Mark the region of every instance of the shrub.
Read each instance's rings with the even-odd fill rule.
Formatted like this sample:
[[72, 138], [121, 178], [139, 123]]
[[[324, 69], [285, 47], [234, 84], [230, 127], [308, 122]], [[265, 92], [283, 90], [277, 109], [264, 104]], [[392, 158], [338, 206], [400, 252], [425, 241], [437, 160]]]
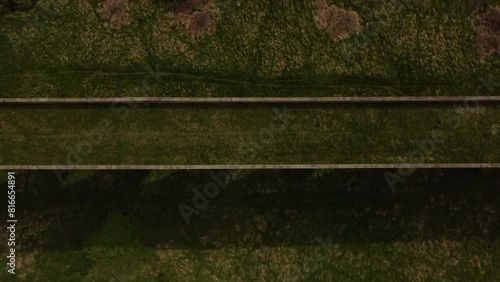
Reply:
[[336, 40], [340, 40], [348, 38], [351, 35], [360, 31], [360, 21], [359, 17], [357, 13], [353, 11], [348, 11], [338, 7], [334, 6], [330, 6], [326, 4], [324, 0], [317, 0], [316, 3], [317, 14], [315, 18], [317, 26], [321, 29], [326, 30], [332, 39]]
[[119, 29], [129, 24], [130, 22], [128, 10], [129, 10], [127, 0], [104, 0], [99, 5], [99, 12], [101, 16], [106, 22], [106, 26], [111, 29]]
[[172, 21], [173, 25], [183, 25], [189, 33], [192, 39], [197, 39], [206, 34], [212, 33], [215, 29], [216, 20], [218, 14], [218, 10], [213, 0], [186, 0], [178, 3], [170, 10], [173, 14]]
[[491, 55], [496, 52], [496, 53], [500, 54], [500, 7], [491, 7], [484, 11], [478, 11], [476, 17], [476, 32], [475, 41], [477, 49], [481, 56], [485, 57]]

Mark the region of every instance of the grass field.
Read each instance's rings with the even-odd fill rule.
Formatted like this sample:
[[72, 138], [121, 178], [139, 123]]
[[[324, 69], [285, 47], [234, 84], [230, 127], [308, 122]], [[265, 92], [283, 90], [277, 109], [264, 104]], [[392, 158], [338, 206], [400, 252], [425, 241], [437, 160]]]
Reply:
[[500, 107], [494, 104], [470, 107], [447, 104], [436, 105], [422, 104], [405, 104], [396, 106], [392, 104], [366, 105], [249, 105], [114, 105], [76, 105], [72, 106], [42, 105], [24, 106], [2, 105], [0, 113], [1, 145], [0, 164], [18, 165], [87, 164], [172, 165], [189, 164], [254, 164], [357, 163], [499, 163], [500, 121]]
[[[359, 0], [333, 2], [336, 6], [358, 13], [362, 30], [343, 40], [332, 40], [327, 33], [317, 27], [314, 20], [316, 10], [313, 1], [281, 1], [262, 0], [249, 2], [229, 1], [216, 1], [218, 14], [215, 31], [193, 40], [185, 28], [173, 24], [172, 13], [162, 1], [129, 1], [130, 24], [120, 29], [108, 29], [99, 14], [97, 1], [71, 1], [63, 5], [55, 1], [43, 1], [30, 13], [14, 13], [0, 17], [0, 97], [76, 97], [163, 96], [194, 97], [221, 96], [402, 96], [479, 95], [475, 91], [484, 76], [495, 82], [500, 80], [500, 60], [497, 53], [485, 58], [480, 56], [474, 42], [474, 9], [470, 1], [459, 1], [451, 5], [445, 1], [383, 1], [377, 4]], [[481, 95], [497, 95], [498, 91], [486, 91]], [[152, 77], [151, 71], [158, 72]]]
[[[433, 170], [418, 170], [393, 193], [389, 191], [383, 177], [384, 170], [258, 171], [243, 171], [186, 226], [176, 205], [193, 199], [191, 189], [212, 181], [208, 171], [88, 171], [72, 172], [60, 183], [53, 171], [18, 173], [19, 203], [18, 278], [22, 281], [321, 281], [497, 281], [500, 277], [499, 211], [500, 199], [497, 185], [500, 175], [498, 170]], [[10, 281], [3, 270], [0, 279]], [[0, 262], [5, 263], [6, 259], [3, 255]], [[0, 197], [6, 199], [5, 192]]]
[[[54, 282], [89, 281], [232, 281], [500, 281], [500, 169], [460, 170], [423, 169], [406, 171], [365, 169], [361, 170], [120, 171], [16, 171], [16, 281]], [[308, 97], [355, 96], [457, 96], [500, 95], [500, 30], [494, 31], [496, 51], [486, 54], [477, 47], [479, 14], [500, 5], [500, 0], [379, 0], [210, 0], [204, 1], [148, 0], [40, 0], [34, 8], [27, 2], [16, 0], [17, 11], [0, 2], [0, 98], [65, 97]], [[311, 104], [72, 104], [5, 104], [0, 104], [0, 165], [197, 165], [252, 164], [393, 164], [500, 163], [500, 104], [454, 105], [447, 103]], [[323, 17], [329, 13], [346, 16], [353, 22], [332, 29]], [[197, 189], [205, 190], [217, 181], [217, 193], [199, 207]], [[2, 270], [0, 281], [12, 281], [13, 276]], [[181, 205], [194, 209], [187, 221]], [[7, 187], [4, 171], [0, 171], [0, 187]], [[224, 186], [218, 181], [219, 175], [231, 175]], [[400, 178], [393, 187], [387, 174]], [[7, 255], [1, 255], [0, 262], [6, 269]], [[8, 193], [0, 193], [0, 200], [6, 204]], [[0, 245], [1, 254], [8, 253], [7, 244]], [[6, 242], [7, 231], [2, 233], [0, 242]], [[7, 218], [7, 208], [1, 209], [2, 218]]]

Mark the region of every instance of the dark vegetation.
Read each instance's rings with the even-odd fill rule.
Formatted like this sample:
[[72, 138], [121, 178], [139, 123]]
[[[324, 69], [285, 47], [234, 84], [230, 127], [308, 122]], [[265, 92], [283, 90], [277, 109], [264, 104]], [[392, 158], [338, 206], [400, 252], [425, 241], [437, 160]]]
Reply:
[[38, 1], [39, 0], [0, 0], [0, 16], [1, 16], [7, 13], [19, 11], [21, 12], [25, 12], [30, 10], [34, 8], [34, 7]]
[[[449, 266], [438, 270], [425, 269], [415, 281], [437, 281], [444, 278], [473, 281], [483, 280], [494, 281], [499, 278], [500, 200], [500, 170], [419, 170], [393, 191], [389, 189], [384, 177], [385, 170], [291, 171], [243, 171], [186, 226], [177, 208], [180, 203], [191, 203], [193, 196], [192, 188], [199, 188], [213, 180], [207, 171], [77, 171], [63, 174], [61, 183], [54, 172], [18, 172], [18, 204], [21, 226], [19, 235], [22, 254], [38, 253], [30, 267], [29, 278], [48, 279], [52, 281], [81, 281], [82, 277], [96, 275], [92, 269], [102, 267], [104, 271], [121, 271], [128, 273], [146, 257], [149, 266], [159, 263], [150, 250], [166, 247], [168, 251], [185, 250], [191, 255], [189, 261], [195, 261], [198, 255], [207, 252], [226, 252], [234, 248], [246, 250], [270, 249], [277, 256], [280, 248], [292, 248], [298, 251], [311, 245], [317, 237], [327, 239], [333, 250], [356, 253], [356, 246], [364, 246], [369, 253], [369, 269], [375, 269], [384, 264], [375, 257], [391, 260], [394, 251], [405, 257], [396, 257], [391, 269], [377, 277], [413, 277], [399, 264], [407, 258], [416, 256], [410, 267], [430, 263], [436, 257], [468, 265], [470, 259], [482, 263], [482, 270]], [[333, 268], [321, 268], [324, 274], [346, 275], [355, 264], [364, 262], [362, 258], [354, 257], [347, 268], [342, 268], [340, 262]], [[147, 281], [159, 281], [182, 270], [153, 268]], [[234, 263], [250, 264], [244, 257], [233, 257]], [[191, 281], [206, 281], [184, 273], [183, 279]], [[265, 275], [269, 275], [276, 262], [270, 259]], [[436, 246], [440, 253], [429, 252], [428, 244]], [[348, 281], [359, 281], [361, 273], [356, 273]], [[327, 263], [335, 263], [336, 256], [333, 252]], [[453, 247], [464, 243], [464, 250]], [[475, 259], [477, 248], [482, 249]], [[211, 261], [204, 261], [208, 268]], [[257, 263], [251, 267], [263, 267]], [[397, 248], [405, 250], [401, 254]]]
[[[186, 225], [177, 207], [181, 203], [191, 204], [194, 187], [203, 190], [204, 185], [214, 180], [209, 175], [220, 171], [76, 171], [62, 173], [63, 182], [59, 182], [56, 172], [19, 172], [18, 181], [19, 210], [26, 215], [45, 214], [65, 224], [52, 224], [55, 233], [42, 233], [37, 239], [47, 240], [45, 247], [59, 249], [80, 247], [87, 232], [98, 226], [111, 210], [119, 210], [140, 220], [141, 240], [150, 245], [168, 242], [173, 246], [184, 248], [211, 248], [224, 245], [238, 245], [245, 244], [239, 239], [247, 232], [255, 232], [249, 224], [237, 237], [233, 229], [238, 222], [251, 224], [252, 218], [261, 215], [269, 222], [269, 231], [276, 232], [290, 224], [288, 232], [275, 236], [266, 236], [252, 243], [258, 245], [303, 244], [318, 235], [324, 236], [331, 235], [334, 242], [347, 243], [364, 241], [379, 242], [402, 241], [442, 237], [458, 239], [468, 236], [490, 239], [500, 239], [500, 224], [498, 216], [500, 212], [500, 171], [493, 169], [421, 169], [391, 190], [385, 179], [383, 169], [364, 170], [303, 170], [243, 171], [222, 190], [219, 196], [212, 200], [200, 216], [193, 216], [192, 224]], [[214, 230], [218, 233], [211, 239], [219, 241], [205, 243], [196, 240]], [[36, 246], [37, 242], [26, 241], [26, 250]], [[187, 229], [187, 235], [179, 237], [181, 229]], [[420, 221], [424, 222], [422, 226], [416, 225]], [[307, 229], [315, 231], [308, 234]]]

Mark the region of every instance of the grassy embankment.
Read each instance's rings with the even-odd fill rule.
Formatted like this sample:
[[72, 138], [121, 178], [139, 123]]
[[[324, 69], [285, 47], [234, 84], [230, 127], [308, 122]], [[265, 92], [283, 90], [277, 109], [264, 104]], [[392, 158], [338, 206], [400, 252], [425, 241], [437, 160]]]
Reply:
[[110, 105], [66, 106], [49, 105], [21, 106], [2, 105], [0, 115], [1, 145], [0, 164], [18, 165], [84, 164], [139, 165], [247, 164], [362, 163], [499, 163], [500, 125], [500, 109], [498, 105], [487, 105], [465, 108], [449, 104], [435, 105], [416, 104], [394, 105], [355, 105], [141, 105], [134, 109], [121, 105], [114, 108]]
[[[203, 97], [246, 96], [436, 96], [474, 95], [481, 77], [495, 81], [500, 79], [500, 60], [497, 54], [482, 59], [475, 47], [474, 10], [469, 1], [460, 1], [451, 5], [443, 1], [405, 1], [372, 5], [363, 0], [337, 2], [337, 6], [356, 12], [361, 20], [361, 32], [342, 40], [334, 41], [314, 23], [316, 9], [312, 1], [287, 1], [280, 3], [268, 0], [236, 3], [231, 1], [217, 1], [219, 11], [215, 31], [193, 40], [186, 29], [172, 24], [172, 17], [166, 6], [155, 1], [129, 1], [130, 24], [119, 29], [108, 29], [100, 15], [96, 1], [71, 1], [66, 5], [43, 9], [43, 0], [32, 13], [15, 13], [0, 17], [0, 97], [95, 97], [148, 96]], [[148, 68], [156, 70], [158, 65], [161, 81], [151, 77]], [[51, 11], [47, 21], [34, 19], [35, 15], [44, 15], [42, 11]], [[11, 44], [9, 35], [17, 34], [21, 39]], [[498, 92], [481, 91], [481, 95], [494, 95]], [[146, 78], [148, 82], [147, 89], [143, 83]]]

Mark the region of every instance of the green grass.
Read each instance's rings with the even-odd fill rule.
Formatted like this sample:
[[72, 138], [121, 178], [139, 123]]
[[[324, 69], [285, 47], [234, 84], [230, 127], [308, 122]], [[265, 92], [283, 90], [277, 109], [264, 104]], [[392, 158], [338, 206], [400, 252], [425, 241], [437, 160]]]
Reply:
[[[131, 25], [119, 31], [110, 31], [105, 28], [94, 3], [92, 5], [75, 2], [49, 10], [54, 12], [47, 22], [33, 20], [34, 15], [23, 13], [10, 14], [0, 18], [0, 57], [2, 61], [0, 68], [1, 97], [87, 97], [156, 96], [197, 97], [218, 96], [435, 96], [476, 95], [475, 90], [479, 83], [478, 77], [490, 75], [493, 81], [500, 80], [500, 62], [498, 54], [483, 60], [475, 50], [472, 9], [468, 1], [460, 1], [452, 5], [436, 0], [423, 2], [407, 1], [391, 6], [388, 1], [373, 6], [363, 1], [334, 1], [337, 6], [356, 11], [362, 19], [363, 32], [346, 40], [335, 42], [315, 26], [313, 1], [286, 1], [278, 3], [268, 0], [260, 0], [236, 5], [231, 1], [218, 2], [222, 12], [215, 32], [193, 43], [182, 28], [171, 28], [165, 6], [151, 1], [130, 1]], [[147, 67], [155, 69], [158, 65], [161, 72], [171, 73], [161, 81], [148, 80], [152, 85], [146, 90], [142, 84], [148, 74]], [[12, 47], [7, 36], [19, 33], [24, 39]], [[42, 1], [32, 13], [37, 14], [49, 5]], [[486, 92], [481, 95], [497, 95], [498, 91], [494, 93]]]
[[[498, 105], [481, 106], [466, 108], [449, 104], [435, 105], [416, 104], [394, 105], [352, 105], [159, 105], [141, 106], [131, 109], [123, 104], [113, 109], [111, 105], [89, 106], [2, 106], [0, 113], [1, 145], [0, 164], [18, 165], [82, 164], [176, 165], [185, 164], [262, 164], [329, 163], [500, 163], [498, 148], [500, 137], [500, 109]], [[285, 124], [277, 117], [276, 112], [281, 113], [286, 109]]]
[[[113, 279], [126, 279], [123, 281], [180, 281], [312, 281], [432, 281], [461, 280], [474, 281], [494, 280], [499, 278], [495, 257], [499, 255], [500, 246], [481, 240], [430, 240], [419, 242], [371, 243], [355, 244], [332, 244], [328, 246], [314, 245], [298, 247], [226, 248], [211, 250], [183, 250], [143, 248], [124, 248], [120, 259], [112, 259], [113, 255], [109, 249], [105, 260], [99, 261], [100, 265], [94, 264], [86, 258], [86, 253], [82, 251], [73, 251], [57, 252], [45, 251], [37, 255], [28, 275], [23, 275], [24, 279], [16, 279], [16, 281], [52, 281], [56, 282], [71, 281], [109, 281]], [[9, 276], [2, 272], [2, 281], [15, 281]], [[20, 254], [24, 257], [29, 254]]]
[[[165, 280], [158, 281], [216, 281], [220, 279], [224, 281], [389, 281], [444, 281], [454, 279], [472, 281], [479, 281], [483, 279], [497, 279], [499, 274], [494, 268], [491, 257], [497, 255], [498, 245], [494, 251], [486, 241], [466, 241], [430, 240], [422, 242], [407, 242], [363, 244], [333, 244], [325, 247], [318, 245], [298, 247], [264, 247], [256, 249], [248, 248], [224, 248], [220, 250], [196, 251], [193, 256], [190, 251], [163, 250], [159, 253], [170, 257], [163, 266], [162, 273], [167, 273]], [[194, 268], [196, 273], [190, 272]], [[477, 267], [475, 263], [482, 265]]]

